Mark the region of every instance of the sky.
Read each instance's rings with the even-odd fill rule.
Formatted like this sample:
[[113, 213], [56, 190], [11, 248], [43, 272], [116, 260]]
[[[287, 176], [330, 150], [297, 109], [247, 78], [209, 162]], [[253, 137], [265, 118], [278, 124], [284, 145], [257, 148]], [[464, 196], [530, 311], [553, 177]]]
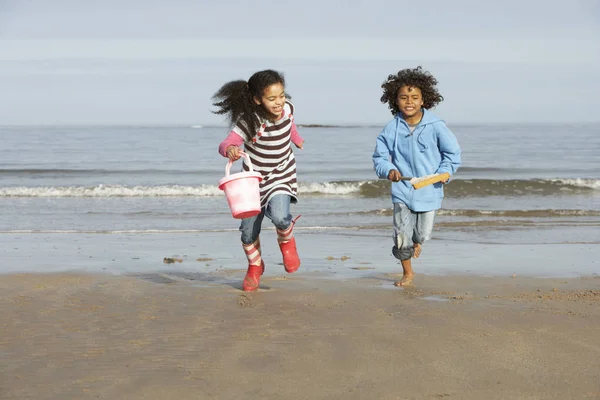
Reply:
[[492, 2], [431, 0], [427, 2], [374, 0], [305, 0], [301, 1], [233, 0], [212, 1], [182, 0], [106, 0], [99, 2], [80, 0], [0, 0], [0, 125], [125, 124], [184, 124], [223, 125], [223, 117], [212, 114], [211, 96], [228, 80], [248, 79], [254, 71], [270, 68], [283, 72], [296, 109], [296, 121], [307, 124], [383, 124], [392, 117], [386, 105], [380, 104], [381, 84], [390, 73], [420, 65], [435, 75], [445, 100], [434, 111], [449, 123], [516, 123], [599, 122], [600, 62], [600, 0], [572, 0], [567, 3], [524, 0], [508, 0]]

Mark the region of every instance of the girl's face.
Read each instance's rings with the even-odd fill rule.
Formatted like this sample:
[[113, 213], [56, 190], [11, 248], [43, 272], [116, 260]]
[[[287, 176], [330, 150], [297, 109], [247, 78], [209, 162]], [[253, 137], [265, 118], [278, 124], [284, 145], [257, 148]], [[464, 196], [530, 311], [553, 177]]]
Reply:
[[397, 105], [404, 119], [408, 119], [415, 116], [420, 114], [423, 103], [422, 93], [420, 89], [416, 87], [410, 86], [402, 86], [398, 92], [397, 101]]
[[275, 120], [281, 118], [286, 98], [285, 94], [284, 87], [281, 83], [277, 83], [269, 86], [264, 90], [261, 98], [254, 97], [255, 104], [261, 105]]

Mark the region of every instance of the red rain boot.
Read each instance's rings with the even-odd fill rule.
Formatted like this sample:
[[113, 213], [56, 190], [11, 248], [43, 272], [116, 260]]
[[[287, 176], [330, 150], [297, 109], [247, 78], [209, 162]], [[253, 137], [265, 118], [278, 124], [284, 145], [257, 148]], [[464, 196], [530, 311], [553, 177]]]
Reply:
[[279, 242], [280, 249], [282, 253], [284, 266], [286, 272], [291, 273], [296, 272], [299, 268], [301, 262], [300, 261], [297, 251], [295, 238], [293, 237], [288, 242]]
[[263, 261], [261, 261], [261, 265], [249, 265], [248, 268], [247, 273], [243, 281], [242, 288], [243, 291], [249, 292], [258, 291], [260, 282], [260, 277], [264, 272], [265, 266]]
[[260, 238], [258, 238], [253, 244], [246, 245], [242, 243], [244, 251], [248, 260], [248, 269], [242, 285], [243, 291], [254, 291], [258, 290], [260, 281], [260, 276], [264, 273], [265, 267], [264, 261], [262, 260], [261, 253]]
[[300, 260], [297, 251], [295, 238], [293, 235], [293, 228], [300, 215], [298, 215], [292, 222], [288, 228], [284, 230], [277, 230], [278, 237], [278, 241], [283, 258], [283, 262], [286, 272], [291, 273], [296, 272], [300, 265]]

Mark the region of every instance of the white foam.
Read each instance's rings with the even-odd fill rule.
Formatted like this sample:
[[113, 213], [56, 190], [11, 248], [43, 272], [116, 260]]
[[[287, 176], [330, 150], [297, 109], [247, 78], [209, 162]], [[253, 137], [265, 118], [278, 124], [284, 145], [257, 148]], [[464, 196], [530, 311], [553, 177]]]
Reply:
[[[0, 197], [181, 197], [190, 196], [201, 197], [224, 196], [223, 192], [215, 185], [184, 186], [180, 185], [146, 186], [103, 185], [99, 185], [86, 187], [82, 186], [32, 187], [21, 186], [17, 187], [0, 187]], [[303, 196], [350, 196], [359, 194], [362, 186], [370, 181], [354, 181], [352, 182], [308, 182], [299, 184], [299, 193]], [[596, 179], [575, 178], [569, 179], [562, 178], [545, 180], [549, 182], [565, 185], [565, 191], [570, 189], [566, 186], [588, 188], [595, 190], [600, 190], [600, 180]]]
[[589, 188], [596, 190], [600, 190], [600, 179], [588, 179], [582, 178], [566, 179], [562, 178], [560, 179], [551, 179], [550, 182], [560, 183], [565, 185], [569, 185], [578, 187]]
[[299, 185], [299, 191], [303, 194], [314, 194], [337, 195], [347, 195], [354, 194], [359, 192], [361, 185], [365, 182], [346, 182], [342, 183], [326, 182], [317, 182], [315, 183], [308, 183]]
[[[81, 186], [35, 187], [0, 187], [0, 197], [170, 197], [194, 196], [199, 197], [221, 196], [225, 194], [215, 185], [185, 186], [176, 185], [160, 186], [141, 186], [101, 185], [87, 187]], [[299, 192], [304, 195], [318, 194], [323, 195], [347, 195], [359, 193], [361, 182], [343, 183], [315, 183], [299, 184]]]
[[202, 197], [211, 196], [222, 196], [223, 192], [215, 185], [185, 186], [174, 185], [164, 186], [133, 186], [111, 185], [99, 185], [90, 187], [75, 186], [55, 187], [6, 187], [0, 188], [0, 197], [139, 197], [198, 196]]

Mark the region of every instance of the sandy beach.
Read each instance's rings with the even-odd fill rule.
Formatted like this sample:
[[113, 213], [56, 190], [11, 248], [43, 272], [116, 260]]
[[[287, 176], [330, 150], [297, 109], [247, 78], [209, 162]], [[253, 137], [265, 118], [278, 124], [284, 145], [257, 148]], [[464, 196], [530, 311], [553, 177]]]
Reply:
[[357, 279], [335, 280], [308, 274], [265, 276], [261, 291], [252, 294], [240, 292], [239, 284], [243, 271], [225, 270], [216, 282], [208, 275], [153, 273], [124, 276], [73, 273], [47, 274], [13, 274], [0, 276], [0, 360], [0, 399], [283, 399], [599, 399], [600, 391], [600, 277], [567, 279], [522, 277], [419, 276], [415, 287], [403, 289], [393, 288], [394, 275], [375, 273]]

